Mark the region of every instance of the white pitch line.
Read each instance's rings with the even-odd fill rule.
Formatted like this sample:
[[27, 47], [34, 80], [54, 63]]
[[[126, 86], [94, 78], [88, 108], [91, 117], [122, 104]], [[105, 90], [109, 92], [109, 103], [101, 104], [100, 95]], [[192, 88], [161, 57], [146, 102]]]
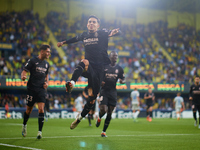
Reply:
[[[198, 134], [149, 134], [147, 135], [107, 135], [110, 137], [127, 137], [142, 136], [181, 136], [196, 135], [200, 135]], [[78, 138], [87, 137], [85, 138], [89, 137], [87, 138], [92, 137], [100, 137], [100, 135], [86, 135], [84, 136], [59, 136], [45, 137], [41, 137], [44, 138], [48, 139], [57, 138]], [[15, 138], [0, 138], [0, 140], [4, 140], [19, 139], [24, 139], [22, 140], [29, 139], [34, 139], [37, 137], [24, 137], [26, 138], [22, 137], [17, 137]]]
[[12, 123], [7, 123], [4, 125], [11, 125], [22, 126], [22, 124]]
[[26, 149], [35, 150], [43, 150], [41, 149], [34, 148], [28, 147], [20, 146], [7, 144], [1, 143], [0, 144], [0, 145], [10, 147], [14, 147]]

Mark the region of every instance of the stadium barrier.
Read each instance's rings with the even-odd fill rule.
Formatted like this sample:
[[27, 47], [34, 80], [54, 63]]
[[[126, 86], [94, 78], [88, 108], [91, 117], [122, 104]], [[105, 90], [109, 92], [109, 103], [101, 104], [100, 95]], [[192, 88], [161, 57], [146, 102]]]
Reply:
[[[47, 112], [47, 117], [50, 118], [54, 119], [58, 118], [67, 119], [72, 119], [76, 117], [78, 113], [77, 112], [73, 112], [72, 109], [53, 109], [49, 111], [51, 112]], [[153, 110], [153, 118], [176, 118], [176, 114], [175, 110]], [[112, 118], [125, 119], [132, 118], [132, 111], [130, 110], [126, 110], [118, 109], [112, 114]], [[22, 119], [23, 117], [23, 113], [24, 113], [26, 109], [24, 108], [10, 108], [10, 118], [15, 119]], [[193, 118], [193, 114], [191, 110], [187, 110], [182, 112], [182, 118]], [[34, 108], [30, 116], [30, 117], [35, 118], [39, 117], [38, 116], [38, 110]], [[6, 114], [6, 113], [5, 109], [0, 109], [0, 119], [4, 119]], [[146, 111], [142, 109], [138, 117], [146, 117]], [[106, 117], [106, 116], [107, 115], [103, 116]], [[197, 115], [198, 117], [198, 114]]]
[[[116, 87], [118, 91], [124, 91], [129, 92], [135, 89], [136, 87], [139, 91], [144, 92], [146, 92], [147, 91], [150, 86], [154, 92], [167, 93], [175, 93], [177, 92], [188, 93], [190, 88], [190, 84], [188, 83], [184, 83], [180, 84], [176, 83], [132, 83], [128, 82], [124, 84], [117, 83]], [[3, 89], [18, 89], [18, 90], [22, 89], [26, 89], [27, 83], [28, 80], [24, 81], [20, 80], [22, 79], [7, 78], [3, 78], [5, 79], [0, 79], [0, 90]], [[65, 87], [66, 81], [54, 80], [50, 80], [49, 83], [48, 90], [61, 90], [65, 89]], [[81, 91], [87, 86], [87, 82], [81, 81], [77, 81], [75, 86], [73, 90], [77, 91]]]

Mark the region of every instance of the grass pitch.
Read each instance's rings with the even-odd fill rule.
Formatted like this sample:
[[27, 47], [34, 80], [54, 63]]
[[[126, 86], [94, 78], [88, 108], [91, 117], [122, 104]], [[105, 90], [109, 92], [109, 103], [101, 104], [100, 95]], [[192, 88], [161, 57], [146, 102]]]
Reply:
[[155, 119], [151, 122], [147, 122], [145, 118], [138, 118], [139, 122], [135, 122], [131, 119], [113, 119], [110, 124], [107, 130], [107, 138], [102, 138], [100, 135], [103, 128], [104, 121], [103, 119], [99, 128], [95, 128], [95, 119], [92, 123], [91, 128], [88, 124], [87, 119], [81, 121], [81, 123], [74, 130], [70, 130], [69, 126], [73, 120], [71, 119], [50, 119], [44, 123], [43, 132], [43, 136], [41, 140], [36, 139], [38, 128], [37, 118], [30, 118], [27, 125], [27, 135], [24, 139], [21, 134], [22, 126], [22, 119], [0, 119], [0, 149], [3, 150], [30, 149], [34, 150], [38, 149], [55, 150], [134, 150], [146, 150], [144, 149], [153, 150], [186, 150], [190, 149], [195, 150], [200, 150], [200, 130], [198, 127], [194, 127], [193, 123], [194, 123], [193, 119], [182, 119], [178, 121], [175, 119]]

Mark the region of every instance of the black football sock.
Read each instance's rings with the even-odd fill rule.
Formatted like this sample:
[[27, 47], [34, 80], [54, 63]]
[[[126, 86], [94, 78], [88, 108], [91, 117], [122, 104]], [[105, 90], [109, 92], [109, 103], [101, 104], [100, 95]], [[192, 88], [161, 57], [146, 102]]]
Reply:
[[39, 131], [42, 131], [43, 126], [44, 122], [44, 113], [39, 113], [38, 120], [39, 127]]
[[75, 69], [72, 76], [71, 81], [72, 79], [75, 83], [81, 75], [83, 71], [85, 68], [85, 64], [82, 62], [81, 61]]
[[105, 120], [104, 125], [103, 132], [107, 132], [106, 131], [109, 125], [111, 119], [111, 115], [107, 115], [106, 119]]
[[150, 113], [150, 117], [152, 117], [152, 111], [148, 112]]
[[91, 123], [91, 114], [88, 114], [88, 119], [90, 125]]
[[23, 125], [26, 125], [30, 115], [27, 115], [25, 111], [24, 114]]
[[197, 120], [196, 116], [196, 112], [193, 112], [193, 117], [195, 120], [196, 121]]
[[149, 114], [148, 110], [147, 112], [146, 110], [146, 116], [150, 115]]

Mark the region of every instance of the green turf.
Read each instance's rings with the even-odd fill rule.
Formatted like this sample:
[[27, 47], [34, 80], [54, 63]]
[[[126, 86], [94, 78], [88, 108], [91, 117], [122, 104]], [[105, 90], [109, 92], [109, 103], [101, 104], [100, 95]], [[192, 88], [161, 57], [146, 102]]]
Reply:
[[[22, 125], [21, 127], [22, 119], [0, 119], [0, 143], [41, 149], [52, 150], [50, 149], [61, 150], [127, 150], [131, 150], [135, 149], [142, 150], [146, 149], [151, 150], [160, 150], [164, 149], [179, 150], [186, 150], [190, 149], [195, 150], [200, 149], [200, 130], [198, 127], [194, 127], [193, 123], [194, 123], [193, 119], [182, 119], [178, 121], [175, 119], [155, 119], [151, 122], [147, 122], [144, 118], [140, 119], [139, 117], [139, 122], [135, 123], [132, 119], [113, 119], [107, 131], [107, 138], [99, 137], [103, 127], [104, 120], [103, 119], [99, 128], [95, 128], [95, 121], [92, 122], [92, 127], [89, 126], [87, 120], [83, 120], [73, 131], [68, 128], [73, 120], [69, 119], [50, 119], [44, 124], [43, 133], [43, 137], [40, 141], [36, 139], [37, 133], [38, 128], [37, 119], [30, 118], [28, 122], [27, 129], [27, 137], [23, 138], [21, 134]], [[13, 148], [4, 146], [0, 146], [0, 149], [4, 150], [11, 149], [11, 150], [18, 149], [23, 149], [21, 148]]]

